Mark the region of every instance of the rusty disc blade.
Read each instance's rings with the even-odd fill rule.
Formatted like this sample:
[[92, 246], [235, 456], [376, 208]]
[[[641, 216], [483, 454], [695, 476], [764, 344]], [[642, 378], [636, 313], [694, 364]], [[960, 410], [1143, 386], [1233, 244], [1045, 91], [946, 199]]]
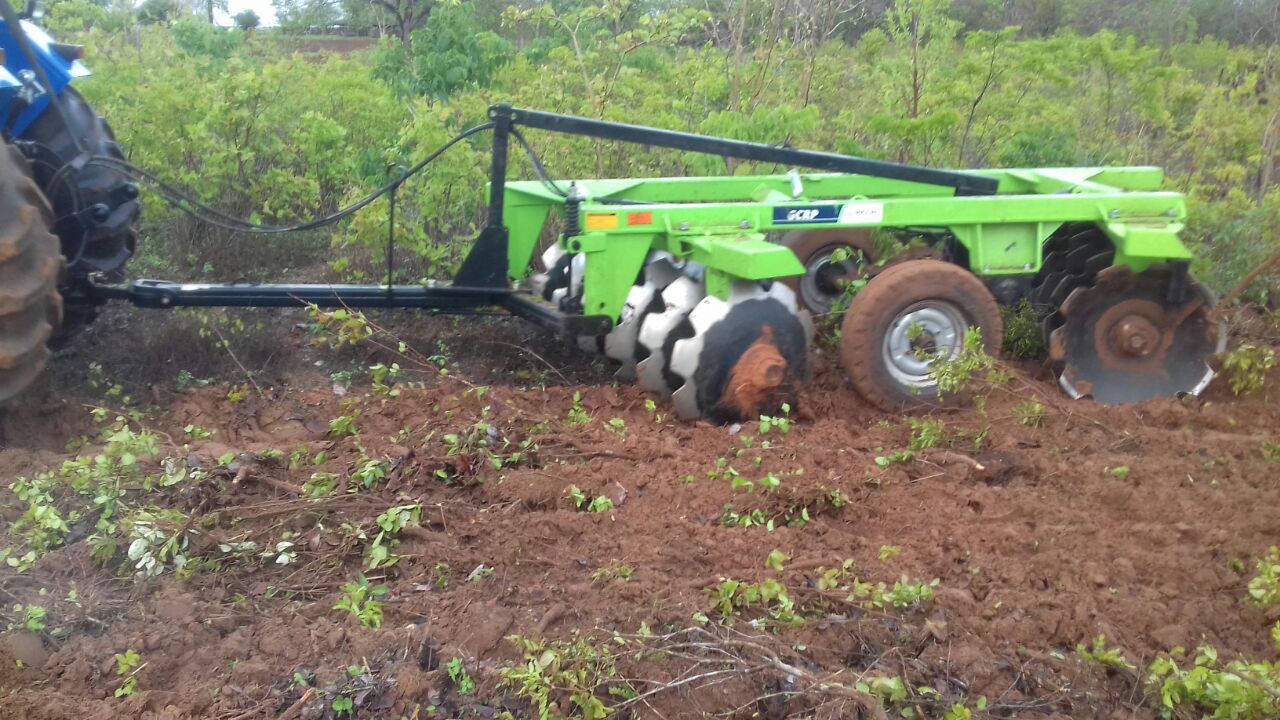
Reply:
[[1221, 349], [1225, 340], [1223, 328], [1207, 316], [1213, 302], [1212, 294], [1199, 283], [1189, 282], [1184, 299], [1171, 303], [1168, 297], [1169, 271], [1158, 267], [1139, 274], [1108, 268], [1093, 287], [1077, 288], [1061, 309], [1063, 324], [1053, 332], [1051, 340], [1052, 355], [1064, 362], [1059, 384], [1074, 398], [1088, 397], [1105, 404], [1120, 404], [1185, 393], [1199, 394], [1214, 376], [1208, 360]]

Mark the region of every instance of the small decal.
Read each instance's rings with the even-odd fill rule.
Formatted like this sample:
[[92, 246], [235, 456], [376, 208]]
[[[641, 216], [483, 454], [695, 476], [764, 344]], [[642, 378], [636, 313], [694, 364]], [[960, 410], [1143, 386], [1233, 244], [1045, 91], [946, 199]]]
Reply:
[[839, 222], [847, 225], [862, 224], [877, 224], [883, 222], [883, 203], [877, 202], [858, 202], [844, 205], [839, 217]]
[[613, 229], [618, 227], [618, 213], [590, 213], [586, 213], [585, 229], [589, 231]]
[[833, 223], [837, 221], [840, 211], [840, 205], [817, 205], [804, 207], [774, 207], [773, 212], [773, 224], [797, 224], [820, 223]]

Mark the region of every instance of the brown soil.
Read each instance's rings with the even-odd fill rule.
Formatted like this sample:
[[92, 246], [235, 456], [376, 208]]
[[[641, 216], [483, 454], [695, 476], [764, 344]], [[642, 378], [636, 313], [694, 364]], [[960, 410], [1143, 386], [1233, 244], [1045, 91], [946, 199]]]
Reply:
[[[158, 430], [163, 454], [211, 469], [205, 478], [127, 498], [190, 514], [192, 558], [223, 558], [218, 545], [253, 539], [262, 550], [292, 532], [298, 556], [287, 566], [256, 557], [143, 580], [118, 561], [101, 565], [90, 556], [92, 518], [74, 524], [68, 541], [24, 573], [0, 569], [0, 607], [36, 603], [49, 611], [40, 636], [11, 631], [0, 645], [0, 718], [332, 718], [337, 694], [353, 698], [356, 718], [538, 716], [501, 680], [501, 670], [522, 665], [521, 648], [510, 637], [563, 640], [638, 633], [672, 634], [663, 653], [626, 653], [616, 667], [645, 696], [618, 717], [875, 717], [876, 703], [848, 691], [862, 675], [906, 678], [909, 687], [931, 686], [940, 697], [914, 694], [917, 715], [938, 718], [952, 703], [986, 696], [989, 714], [1000, 717], [1155, 717], [1155, 706], [1144, 694], [1145, 666], [1163, 649], [1210, 644], [1226, 656], [1273, 657], [1268, 617], [1241, 602], [1253, 563], [1280, 533], [1275, 465], [1264, 460], [1260, 445], [1280, 433], [1279, 373], [1258, 396], [1236, 400], [1220, 382], [1206, 397], [1110, 408], [1067, 401], [1029, 369], [978, 412], [972, 406], [939, 411], [949, 443], [882, 466], [910, 442], [909, 418], [875, 411], [854, 394], [830, 350], [820, 350], [790, 432], [681, 423], [635, 387], [610, 385], [604, 364], [575, 358], [562, 344], [507, 321], [397, 320], [424, 354], [447, 356], [448, 374], [416, 368], [395, 398], [376, 394], [366, 379], [336, 384], [328, 372], [375, 363], [381, 356], [312, 348], [288, 330], [303, 315], [262, 313], [267, 341], [232, 335], [232, 346], [275, 346], [269, 371], [234, 404], [225, 397], [245, 379], [212, 338], [175, 335], [182, 319], [109, 315], [73, 352], [54, 361], [50, 387], [3, 418], [5, 478], [54, 469], [71, 456], [65, 444], [95, 430], [84, 405], [124, 405], [121, 395], [103, 395], [114, 381], [148, 413], [140, 425]], [[366, 574], [389, 588], [382, 629], [372, 631], [335, 606], [342, 584], [358, 578], [376, 517], [390, 506], [421, 504], [421, 526], [401, 532], [397, 565]], [[819, 574], [846, 559], [863, 581], [938, 580], [935, 598], [917, 607], [866, 609], [818, 587]], [[783, 581], [809, 620], [799, 627], [770, 629], [760, 607], [742, 608], [724, 629], [713, 592], [722, 578]], [[348, 478], [361, 462], [360, 448], [392, 469], [371, 488], [314, 501], [299, 496], [317, 470]], [[1107, 671], [1080, 660], [1073, 648], [1100, 635], [1137, 665], [1138, 672]], [[133, 695], [114, 697], [122, 682], [113, 656], [130, 649], [142, 658]], [[260, 453], [297, 448], [328, 458], [292, 471]], [[613, 503], [605, 512], [578, 511], [565, 496], [570, 486]], [[1033, 395], [1047, 406], [1043, 426], [1019, 424], [1017, 406]], [[173, 379], [181, 369], [218, 375], [214, 385], [178, 392]], [[776, 527], [725, 525], [726, 509], [745, 515], [758, 508]], [[465, 695], [445, 667], [458, 657], [479, 688]], [[353, 415], [360, 437], [331, 437], [329, 421]], [[735, 489], [716, 461], [722, 457], [754, 485]], [[698, 612], [714, 621], [700, 636], [678, 634]], [[497, 471], [483, 448], [521, 458]], [[97, 387], [80, 379], [91, 360], [103, 366]], [[788, 556], [782, 571], [765, 567], [774, 549]], [[215, 433], [200, 441], [183, 432], [190, 423]], [[165, 348], [127, 341], [148, 336], [168, 338]], [[24, 508], [5, 492], [7, 522]], [[771, 471], [782, 483], [771, 492], [759, 482]], [[200, 366], [164, 365], [172, 353]], [[575, 401], [591, 421], [573, 424]], [[555, 694], [560, 715], [577, 708]]]

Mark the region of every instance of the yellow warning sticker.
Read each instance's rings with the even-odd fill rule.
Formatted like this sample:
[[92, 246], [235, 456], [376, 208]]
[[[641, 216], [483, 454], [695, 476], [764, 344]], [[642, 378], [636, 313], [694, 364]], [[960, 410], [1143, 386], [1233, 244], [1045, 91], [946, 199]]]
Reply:
[[589, 231], [613, 229], [618, 227], [619, 222], [617, 213], [586, 213], [585, 229]]

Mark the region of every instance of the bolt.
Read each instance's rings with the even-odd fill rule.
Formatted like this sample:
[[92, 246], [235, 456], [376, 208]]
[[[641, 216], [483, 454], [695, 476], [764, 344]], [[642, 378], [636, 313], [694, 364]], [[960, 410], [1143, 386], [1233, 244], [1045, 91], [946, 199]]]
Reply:
[[677, 229], [681, 231], [688, 231], [690, 226], [688, 222], [682, 222], [677, 225]]
[[1120, 211], [1117, 209], [1113, 209], [1108, 212], [1108, 216], [1113, 219], [1120, 218]]
[[748, 229], [752, 226], [748, 220], [742, 220], [739, 224], [740, 229]]
[[991, 271], [991, 267], [989, 264], [983, 266], [983, 271], [984, 273], [988, 273]]
[[1176, 217], [1177, 213], [1176, 209], [1175, 208], [1171, 208], [1166, 211], [1166, 216], [1171, 217]]
[[1124, 318], [1112, 329], [1112, 341], [1121, 352], [1133, 357], [1147, 357], [1153, 352], [1159, 339], [1160, 331], [1148, 320], [1140, 316], [1135, 315]]
[[1030, 263], [1025, 263], [1024, 266], [1024, 270], [1030, 271], [1032, 268], [1032, 264]]

